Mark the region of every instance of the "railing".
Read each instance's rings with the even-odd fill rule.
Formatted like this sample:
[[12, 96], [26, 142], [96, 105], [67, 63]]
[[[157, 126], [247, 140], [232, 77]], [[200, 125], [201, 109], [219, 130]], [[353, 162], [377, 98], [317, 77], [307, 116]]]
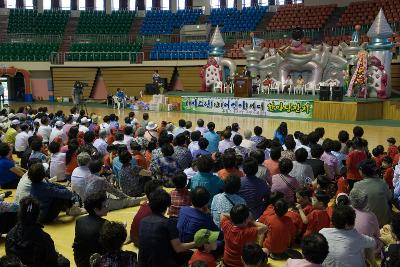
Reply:
[[48, 62], [50, 59], [50, 57], [46, 56], [29, 55], [23, 56], [19, 55], [15, 55], [9, 56], [11, 55], [5, 55], [0, 53], [0, 62], [10, 62], [14, 61], [31, 62]]
[[1, 38], [0, 42], [17, 43], [61, 43], [62, 41], [63, 36], [61, 35], [42, 35], [30, 33], [9, 33], [7, 34]]
[[80, 62], [95, 61], [128, 61], [132, 64], [141, 64], [144, 59], [144, 52], [63, 52], [53, 52], [50, 57], [50, 63], [56, 65], [63, 65], [67, 61], [76, 61]]
[[147, 53], [144, 55], [149, 57], [145, 57], [151, 60], [162, 60], [160, 61], [169, 60], [194, 60], [207, 59], [208, 57], [208, 51], [162, 51], [158, 52], [150, 52], [150, 57]]
[[[325, 29], [324, 34], [324, 36], [332, 36], [351, 35], [354, 31], [354, 26], [344, 26], [340, 27], [334, 27], [327, 29]], [[396, 31], [400, 30], [400, 22], [396, 22], [392, 23], [389, 23], [389, 24], [394, 32], [398, 32]], [[362, 34], [366, 34], [368, 31], [371, 25], [369, 24], [367, 25], [361, 25], [360, 33]]]
[[150, 46], [151, 46], [157, 43], [171, 43], [184, 42], [182, 41], [189, 42], [205, 42], [209, 41], [209, 37], [206, 35], [195, 35], [175, 34], [161, 34], [157, 35], [140, 35], [141, 40], [143, 40], [143, 45]]
[[135, 43], [133, 42], [137, 41], [128, 34], [115, 35], [109, 34], [76, 34], [72, 36], [71, 37], [71, 41], [74, 43]]

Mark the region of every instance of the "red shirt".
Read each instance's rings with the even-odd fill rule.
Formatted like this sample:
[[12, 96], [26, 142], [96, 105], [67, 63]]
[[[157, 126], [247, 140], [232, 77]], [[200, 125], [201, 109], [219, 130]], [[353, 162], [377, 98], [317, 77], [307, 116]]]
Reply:
[[139, 229], [141, 221], [146, 217], [151, 215], [152, 213], [151, 209], [148, 202], [142, 203], [138, 211], [134, 217], [132, 222], [131, 224], [130, 235], [131, 239], [136, 246], [138, 245], [139, 239]]
[[349, 194], [350, 190], [349, 185], [347, 179], [343, 178], [345, 177], [340, 177], [337, 181], [337, 186], [338, 188], [336, 194], [337, 196], [340, 193], [344, 193]]
[[231, 223], [230, 219], [223, 217], [221, 220], [221, 229], [223, 230], [225, 242], [223, 259], [224, 263], [233, 267], [244, 267], [244, 265], [241, 258], [244, 245], [255, 242], [257, 238], [258, 232], [257, 227], [251, 227], [241, 228], [236, 226]]
[[292, 220], [292, 221], [295, 227], [296, 231], [296, 235], [302, 232], [303, 228], [303, 223], [299, 213], [292, 210], [290, 210], [284, 215], [288, 217]]
[[146, 169], [147, 169], [149, 168], [152, 157], [152, 152], [148, 150], [146, 150], [145, 153], [146, 165]]
[[286, 252], [293, 240], [296, 234], [296, 229], [291, 219], [285, 215], [280, 217], [275, 214], [269, 217], [266, 221], [261, 223], [265, 223], [268, 229], [265, 239], [263, 243], [263, 247], [267, 248], [271, 253], [281, 253]]
[[309, 204], [303, 208], [303, 212], [304, 210], [305, 215], [307, 215], [313, 211], [313, 206], [310, 204]]
[[280, 173], [279, 165], [279, 161], [275, 161], [270, 159], [269, 160], [265, 160], [263, 164], [269, 171], [271, 176], [275, 175]]
[[392, 167], [388, 167], [390, 168], [385, 169], [383, 173], [383, 177], [389, 187], [389, 189], [392, 189], [393, 187], [393, 183], [394, 171]]
[[146, 169], [147, 165], [145, 157], [139, 152], [135, 153], [133, 154], [138, 166], [144, 169]]
[[362, 178], [360, 174], [358, 169], [359, 165], [362, 161], [367, 159], [367, 156], [365, 152], [366, 151], [354, 150], [348, 154], [348, 157], [346, 161], [347, 171], [347, 179], [352, 180], [361, 180]]
[[398, 154], [400, 153], [396, 154], [393, 160], [393, 166], [397, 165], [400, 159], [400, 154]]
[[308, 215], [307, 216], [308, 222], [306, 231], [303, 236], [307, 236], [311, 234], [319, 232], [321, 229], [330, 227], [330, 219], [328, 214], [326, 210], [319, 210], [315, 209]]
[[208, 267], [216, 267], [216, 261], [213, 255], [204, 251], [196, 250], [189, 261], [189, 265], [191, 266], [194, 262], [198, 261], [202, 261], [207, 264]]
[[375, 163], [376, 161], [376, 165], [379, 169], [382, 165], [383, 158], [387, 155], [382, 154], [384, 155], [380, 155], [376, 157], [374, 157]]
[[77, 157], [77, 153], [76, 152], [72, 154], [71, 159], [68, 164], [66, 164], [65, 174], [67, 175], [71, 175], [73, 171], [76, 167], [78, 167]]
[[396, 155], [396, 154], [400, 153], [398, 151], [398, 149], [396, 145], [390, 145], [387, 150], [387, 155], [391, 157], [394, 161], [394, 159]]
[[171, 194], [171, 206], [169, 207], [168, 214], [171, 217], [178, 217], [180, 209], [185, 206], [190, 206], [191, 204], [191, 199], [190, 194], [187, 188], [184, 188], [180, 189], [176, 189], [172, 191], [171, 190], [170, 196]]

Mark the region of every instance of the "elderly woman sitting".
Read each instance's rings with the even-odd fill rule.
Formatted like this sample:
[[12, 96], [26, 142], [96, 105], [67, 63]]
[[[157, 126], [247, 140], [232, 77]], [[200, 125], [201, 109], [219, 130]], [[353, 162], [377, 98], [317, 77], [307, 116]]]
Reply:
[[85, 199], [85, 195], [86, 185], [88, 178], [91, 174], [90, 169], [89, 171], [88, 165], [91, 159], [90, 155], [85, 152], [81, 152], [77, 157], [78, 167], [73, 170], [71, 177], [71, 185], [72, 191], [73, 191], [78, 194], [81, 199]]
[[375, 253], [379, 253], [384, 245], [380, 238], [380, 230], [378, 220], [376, 216], [373, 212], [367, 210], [366, 208], [368, 201], [368, 195], [362, 190], [356, 188], [351, 191], [349, 196], [351, 204], [355, 211], [356, 215], [354, 228], [360, 233], [374, 238], [376, 242]]

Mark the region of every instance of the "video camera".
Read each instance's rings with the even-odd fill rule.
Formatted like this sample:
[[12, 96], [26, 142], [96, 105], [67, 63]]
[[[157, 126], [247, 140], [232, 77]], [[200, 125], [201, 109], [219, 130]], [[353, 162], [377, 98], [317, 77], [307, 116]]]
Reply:
[[84, 87], [88, 86], [88, 84], [80, 81], [75, 81], [74, 86], [74, 93], [75, 95], [79, 95], [83, 94], [83, 91]]

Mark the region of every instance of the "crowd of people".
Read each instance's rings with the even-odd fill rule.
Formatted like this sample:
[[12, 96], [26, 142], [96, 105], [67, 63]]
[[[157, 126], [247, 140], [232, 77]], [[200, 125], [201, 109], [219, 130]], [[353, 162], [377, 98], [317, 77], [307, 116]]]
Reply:
[[[325, 128], [318, 128], [310, 133], [295, 131], [290, 135], [286, 122], [282, 122], [271, 139], [264, 137], [262, 128], [256, 125], [253, 130], [242, 130], [237, 122], [217, 132], [215, 123], [198, 119], [194, 128], [192, 121], [179, 120], [177, 124], [165, 121], [156, 124], [146, 112], [139, 120], [133, 111], [124, 119], [113, 114], [102, 117], [72, 108], [68, 115], [60, 110], [53, 114], [44, 107], [35, 110], [27, 106], [14, 110], [2, 110], [0, 114], [0, 187], [5, 190], [16, 189], [13, 204], [3, 200], [11, 195], [10, 191], [2, 191], [0, 195], [0, 233], [6, 234], [6, 256], [0, 259], [0, 266], [67, 266], [71, 263], [56, 250], [51, 236], [44, 231], [42, 225], [53, 222], [62, 212], [77, 217], [73, 246], [75, 266], [141, 266], [145, 267], [174, 266], [212, 267], [217, 265], [231, 267], [266, 266], [268, 258], [285, 261], [285, 267], [327, 266], [338, 267], [378, 266], [379, 258], [382, 266], [400, 266], [400, 215], [394, 211], [400, 206], [400, 183], [399, 150], [393, 137], [388, 138], [387, 148], [380, 145], [370, 151], [362, 127], [355, 126], [352, 135], [342, 129], [335, 140], [325, 138]], [[130, 225], [105, 220], [108, 211], [130, 207], [140, 205]], [[130, 243], [138, 248], [138, 254], [122, 250], [122, 245]]]

